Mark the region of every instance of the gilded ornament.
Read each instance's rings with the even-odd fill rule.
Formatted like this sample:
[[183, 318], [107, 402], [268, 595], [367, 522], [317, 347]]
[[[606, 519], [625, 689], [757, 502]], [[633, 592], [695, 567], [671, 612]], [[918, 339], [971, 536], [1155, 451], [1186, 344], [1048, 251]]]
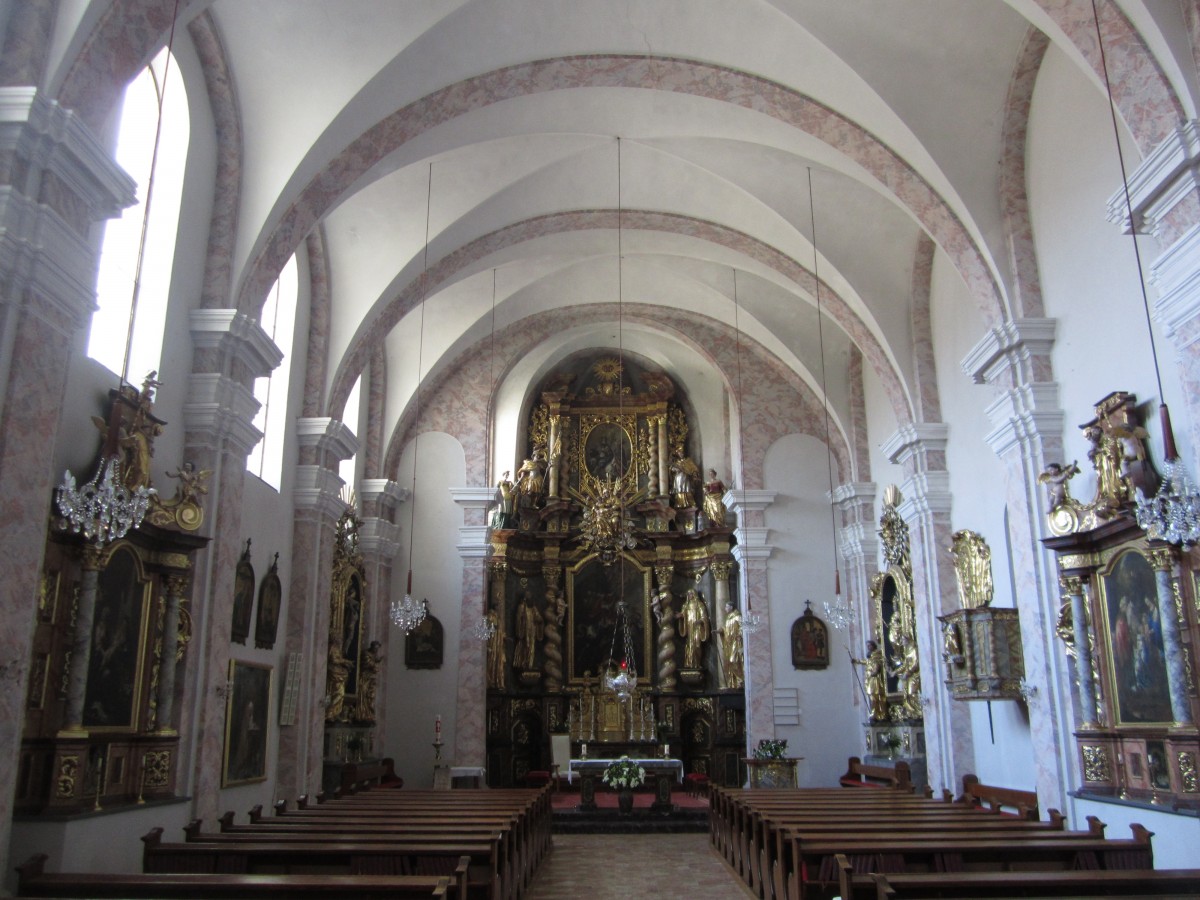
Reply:
[[1152, 568], [1156, 571], [1172, 572], [1176, 559], [1176, 553], [1173, 548], [1156, 547], [1147, 551], [1146, 556], [1149, 561]]
[[149, 788], [162, 789], [168, 787], [171, 764], [171, 750], [162, 750], [160, 751], [148, 751], [144, 756], [143, 763], [144, 767], [143, 778], [144, 787]]
[[72, 799], [76, 794], [76, 781], [79, 770], [79, 757], [75, 755], [63, 755], [59, 761], [59, 770], [55, 780], [56, 784], [55, 795], [57, 799]]
[[991, 567], [991, 550], [983, 536], [971, 530], [964, 529], [953, 533], [950, 549], [954, 559], [960, 605], [965, 609], [991, 605], [994, 589]]
[[1196, 793], [1199, 789], [1198, 785], [1196, 753], [1189, 751], [1179, 751], [1177, 758], [1183, 792], [1188, 793]]
[[1111, 780], [1111, 773], [1107, 748], [1101, 745], [1083, 745], [1082, 750], [1085, 780], [1092, 782], [1107, 782]]
[[731, 575], [732, 569], [732, 562], [727, 560], [721, 561], [713, 561], [710, 566], [714, 579], [720, 582], [727, 581]]

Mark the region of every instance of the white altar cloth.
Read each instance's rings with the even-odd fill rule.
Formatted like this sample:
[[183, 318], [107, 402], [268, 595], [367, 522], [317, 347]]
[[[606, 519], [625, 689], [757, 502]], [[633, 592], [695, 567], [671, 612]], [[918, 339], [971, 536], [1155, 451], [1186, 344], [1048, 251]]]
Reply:
[[[640, 766], [651, 776], [660, 771], [667, 771], [674, 772], [677, 782], [682, 783], [683, 777], [683, 762], [679, 759], [646, 758], [629, 760]], [[593, 771], [598, 775], [602, 775], [604, 770], [616, 760], [610, 759], [570, 759], [568, 765], [567, 778], [568, 784], [572, 784], [575, 773], [581, 774], [585, 771]]]

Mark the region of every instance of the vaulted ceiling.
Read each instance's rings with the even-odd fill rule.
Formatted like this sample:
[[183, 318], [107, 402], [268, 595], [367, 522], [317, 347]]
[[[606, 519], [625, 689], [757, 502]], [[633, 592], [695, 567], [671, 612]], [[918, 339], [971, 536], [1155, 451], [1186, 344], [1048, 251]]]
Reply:
[[[545, 359], [591, 345], [623, 345], [647, 358], [686, 372], [697, 365], [693, 345], [643, 322], [617, 335], [616, 301], [692, 311], [750, 335], [802, 380], [818, 388], [821, 376], [813, 270], [820, 277], [831, 400], [840, 420], [846, 411], [845, 362], [854, 343], [903, 421], [917, 404], [911, 334], [914, 265], [929, 242], [960, 278], [980, 328], [1023, 313], [1009, 249], [1013, 226], [1004, 191], [1005, 159], [1018, 152], [1037, 60], [1047, 46], [1084, 72], [1104, 102], [1092, 52], [1089, 0], [270, 0], [219, 0], [185, 5], [190, 15], [209, 11], [223, 47], [241, 125], [241, 184], [232, 289], [239, 306], [255, 309], [284, 261], [317, 225], [328, 264], [331, 310], [323, 411], [336, 414], [352, 381], [380, 347], [387, 353], [389, 436], [415, 386], [419, 301], [425, 296], [423, 375], [450, 367], [492, 328], [493, 268], [499, 330], [562, 306], [613, 303], [612, 315], [582, 317], [569, 335], [543, 342]], [[1162, 78], [1191, 106], [1188, 54], [1179, 3], [1121, 2], [1119, 6], [1163, 64]]]

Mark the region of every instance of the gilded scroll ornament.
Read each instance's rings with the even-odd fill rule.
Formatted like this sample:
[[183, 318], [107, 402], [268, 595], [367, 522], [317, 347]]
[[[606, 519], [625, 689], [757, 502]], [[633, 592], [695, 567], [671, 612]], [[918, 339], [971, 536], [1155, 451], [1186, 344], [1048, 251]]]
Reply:
[[1183, 791], [1187, 793], [1195, 793], [1199, 791], [1198, 783], [1196, 753], [1189, 751], [1179, 751], [1177, 759]]
[[1092, 782], [1107, 782], [1111, 780], [1111, 772], [1107, 748], [1102, 745], [1083, 745], [1082, 750], [1085, 780]]
[[65, 755], [59, 758], [59, 769], [55, 780], [56, 786], [55, 793], [56, 799], [70, 799], [76, 796], [77, 778], [79, 770], [79, 757], [75, 755]]
[[971, 530], [964, 529], [953, 533], [950, 550], [954, 558], [960, 604], [965, 609], [987, 606], [992, 602], [994, 589], [991, 567], [991, 550], [983, 536]]
[[143, 786], [147, 788], [162, 789], [168, 787], [171, 764], [171, 750], [162, 750], [160, 751], [149, 751], [144, 755]]

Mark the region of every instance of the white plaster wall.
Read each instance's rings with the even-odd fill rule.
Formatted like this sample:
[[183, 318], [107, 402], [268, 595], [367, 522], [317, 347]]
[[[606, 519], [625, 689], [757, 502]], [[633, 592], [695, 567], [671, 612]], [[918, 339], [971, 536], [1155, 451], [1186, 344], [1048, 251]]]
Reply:
[[[398, 515], [403, 537], [393, 576], [393, 595], [398, 598], [404, 594], [409, 566], [409, 534], [412, 538], [413, 597], [428, 598], [430, 611], [443, 624], [445, 640], [443, 666], [436, 670], [408, 669], [403, 663], [404, 632], [390, 626], [385, 647], [388, 654], [386, 732], [378, 755], [394, 757], [397, 772], [410, 787], [432, 787], [434, 755], [433, 742], [435, 717], [441, 714], [444, 758], [448, 763], [454, 746], [463, 565], [456, 548], [464, 511], [454, 503], [448, 490], [465, 483], [465, 457], [459, 441], [444, 433], [428, 432], [420, 434], [415, 498], [402, 506]], [[403, 451], [398, 469], [400, 485], [412, 488], [413, 444]], [[419, 528], [413, 535], [410, 530], [414, 501]]]
[[858, 474], [859, 481], [871, 481], [878, 485], [874, 519], [877, 524], [882, 508], [882, 492], [888, 484], [901, 484], [905, 476], [901, 467], [890, 462], [881, 450], [882, 445], [897, 431], [898, 423], [881, 381], [870, 367], [864, 367], [863, 386], [867, 426], [870, 472]]
[[[954, 530], [967, 528], [982, 534], [992, 551], [992, 573], [995, 589], [993, 606], [1008, 608], [1015, 607], [1015, 581], [1008, 550], [1005, 483], [1006, 473], [1000, 461], [984, 439], [993, 426], [984, 410], [996, 395], [990, 386], [974, 384], [959, 365], [983, 334], [986, 327], [962, 280], [939, 251], [935, 256], [931, 282], [931, 311], [935, 361], [943, 420], [950, 422], [946, 454], [953, 502], [951, 524]], [[975, 760], [973, 771], [986, 783], [1033, 791], [1033, 748], [1027, 713], [1016, 701], [953, 701], [969, 704]], [[923, 679], [923, 690], [946, 694], [943, 673]], [[1022, 631], [1026, 635], [1040, 623], [1022, 622]]]
[[[1053, 363], [1065, 415], [1064, 452], [1067, 459], [1081, 459], [1083, 472], [1072, 481], [1072, 494], [1087, 501], [1094, 492], [1094, 476], [1086, 461], [1087, 445], [1076, 426], [1091, 418], [1094, 403], [1115, 389], [1132, 390], [1149, 415], [1145, 424], [1151, 434], [1148, 451], [1157, 464], [1163, 459], [1157, 412], [1157, 393], [1132, 241], [1105, 218], [1107, 199], [1122, 187], [1107, 100], [1052, 46], [1047, 52], [1038, 80], [1030, 114], [1027, 169], [1031, 216], [1039, 261], [1046, 315], [1059, 320]], [[1159, 352], [1166, 394], [1176, 419], [1174, 430], [1183, 459], [1192, 459], [1189, 431], [1180, 420], [1184, 409], [1170, 345], [1156, 328], [1155, 339]], [[1152, 238], [1142, 239], [1142, 257], [1146, 267], [1158, 255]], [[1131, 172], [1139, 163], [1135, 147], [1125, 142], [1126, 168]]]
[[768, 564], [770, 618], [772, 625], [772, 668], [775, 688], [797, 688], [801, 709], [800, 726], [775, 726], [776, 737], [788, 740], [790, 754], [804, 758], [798, 770], [800, 786], [823, 787], [835, 786], [851, 755], [861, 755], [861, 710], [853, 705], [855, 683], [842, 633], [830, 628], [830, 666], [823, 670], [796, 670], [792, 664], [790, 637], [791, 625], [805, 610], [805, 600], [811, 600], [814, 614], [825, 620], [823, 601], [834, 596], [834, 547], [828, 493], [827, 449], [823, 443], [808, 435], [791, 434], [780, 439], [768, 451], [765, 462], [764, 487], [779, 493], [765, 514], [770, 543], [775, 547]]

